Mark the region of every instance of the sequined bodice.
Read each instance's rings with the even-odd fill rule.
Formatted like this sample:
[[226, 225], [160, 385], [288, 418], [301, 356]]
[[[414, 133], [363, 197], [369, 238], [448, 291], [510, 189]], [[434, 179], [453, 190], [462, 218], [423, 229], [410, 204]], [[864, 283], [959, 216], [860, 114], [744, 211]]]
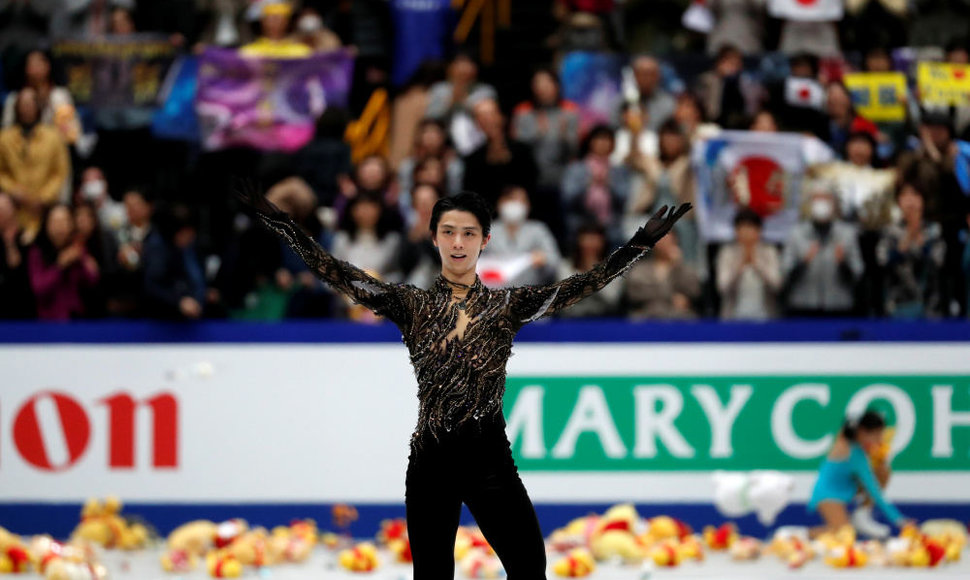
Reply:
[[644, 248], [628, 245], [620, 248], [591, 270], [550, 285], [488, 290], [479, 279], [467, 292], [462, 309], [454, 297], [451, 285], [441, 277], [427, 290], [408, 285], [389, 284], [378, 280], [356, 267], [333, 257], [300, 229], [284, 214], [258, 215], [263, 225], [281, 236], [318, 276], [334, 289], [392, 321], [400, 328], [418, 381], [419, 419], [411, 444], [420, 446], [430, 438], [439, 439], [449, 433], [478, 425], [494, 425], [501, 417], [507, 364], [515, 334], [525, 324], [568, 307], [603, 287], [626, 270], [645, 254]]

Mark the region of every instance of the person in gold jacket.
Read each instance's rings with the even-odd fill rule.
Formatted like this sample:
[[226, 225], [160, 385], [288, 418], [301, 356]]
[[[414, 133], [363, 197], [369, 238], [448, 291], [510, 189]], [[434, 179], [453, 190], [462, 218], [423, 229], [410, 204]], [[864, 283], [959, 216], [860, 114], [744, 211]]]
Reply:
[[288, 33], [290, 20], [292, 13], [292, 6], [287, 2], [283, 1], [271, 0], [262, 5], [260, 23], [262, 34], [257, 40], [241, 47], [239, 52], [244, 56], [278, 58], [303, 58], [311, 55], [313, 51], [309, 46], [294, 39]]
[[17, 201], [20, 208], [18, 218], [27, 239], [33, 239], [40, 227], [41, 217], [47, 208], [55, 204], [69, 175], [69, 154], [67, 146], [56, 127], [40, 123], [40, 110], [38, 96], [33, 88], [25, 88], [19, 92], [15, 106], [16, 116], [15, 124], [0, 131], [0, 190], [10, 193]]

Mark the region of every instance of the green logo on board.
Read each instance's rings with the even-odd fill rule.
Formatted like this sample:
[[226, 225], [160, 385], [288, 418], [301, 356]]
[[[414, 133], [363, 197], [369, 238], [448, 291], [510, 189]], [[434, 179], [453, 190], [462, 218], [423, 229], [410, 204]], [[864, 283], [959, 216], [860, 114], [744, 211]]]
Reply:
[[831, 444], [847, 413], [859, 413], [871, 407], [882, 411], [895, 430], [893, 467], [897, 470], [970, 470], [970, 376], [840, 376], [632, 377], [515, 377], [508, 377], [505, 410], [509, 435], [518, 466], [523, 470], [598, 471], [752, 469], [815, 470]]

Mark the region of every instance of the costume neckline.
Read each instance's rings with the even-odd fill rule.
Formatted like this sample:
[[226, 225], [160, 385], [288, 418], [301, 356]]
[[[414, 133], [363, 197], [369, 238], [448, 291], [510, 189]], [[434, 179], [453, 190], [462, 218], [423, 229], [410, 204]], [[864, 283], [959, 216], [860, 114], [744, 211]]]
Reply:
[[483, 286], [480, 278], [476, 273], [475, 281], [473, 284], [469, 285], [450, 281], [441, 274], [439, 273], [435, 282], [435, 287], [441, 290], [450, 292], [454, 289], [466, 289], [469, 293], [480, 290]]

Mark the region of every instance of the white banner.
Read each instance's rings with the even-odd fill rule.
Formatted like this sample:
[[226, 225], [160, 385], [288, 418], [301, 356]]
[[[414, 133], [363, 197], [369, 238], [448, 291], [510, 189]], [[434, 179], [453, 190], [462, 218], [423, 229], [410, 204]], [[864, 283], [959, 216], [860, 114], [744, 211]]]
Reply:
[[[408, 443], [416, 418], [416, 386], [405, 348], [398, 344], [360, 345], [202, 345], [182, 346], [154, 345], [65, 345], [0, 347], [3, 386], [0, 390], [0, 501], [77, 501], [111, 493], [131, 502], [403, 502]], [[791, 374], [970, 375], [970, 346], [965, 344], [805, 345], [729, 344], [553, 344], [520, 344], [509, 366], [510, 377], [551, 376], [713, 376]], [[525, 482], [536, 502], [633, 501], [711, 501], [710, 472], [523, 472]], [[900, 501], [966, 501], [970, 470], [956, 472], [896, 473], [887, 496]], [[969, 412], [954, 407], [947, 430], [970, 429]], [[806, 501], [815, 474], [798, 472], [796, 501]]]
[[775, 18], [802, 21], [837, 21], [843, 18], [843, 0], [769, 0], [768, 9], [769, 15]]

